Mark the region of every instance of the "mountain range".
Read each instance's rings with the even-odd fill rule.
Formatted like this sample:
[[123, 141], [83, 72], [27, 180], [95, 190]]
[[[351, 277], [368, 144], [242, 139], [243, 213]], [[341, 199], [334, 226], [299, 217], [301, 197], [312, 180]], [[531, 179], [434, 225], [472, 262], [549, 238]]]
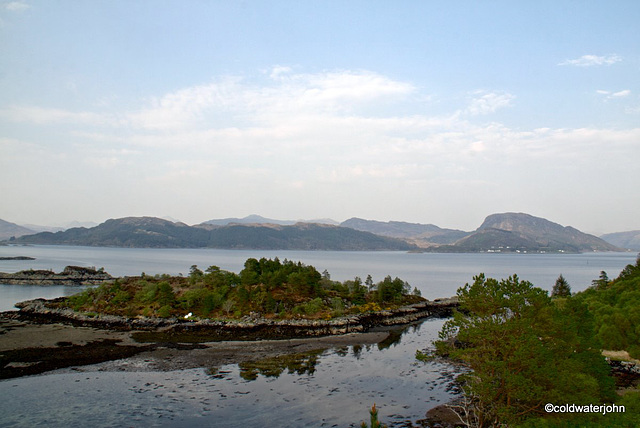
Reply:
[[332, 225], [308, 223], [300, 223], [293, 225], [261, 224], [241, 224], [231, 223], [224, 226], [205, 224], [191, 226], [153, 217], [128, 217], [119, 219], [111, 219], [93, 228], [74, 228], [55, 233], [45, 232], [15, 238], [10, 242], [24, 244], [77, 245], [90, 246], [140, 247], [153, 248], [194, 248], [255, 249], [326, 250], [413, 250], [417, 247], [399, 239], [391, 238]]
[[338, 224], [328, 219], [303, 222], [270, 219], [255, 215], [242, 218], [213, 219], [194, 226], [154, 217], [129, 217], [109, 220], [94, 227], [75, 227], [64, 231], [35, 233], [12, 223], [0, 221], [0, 239], [11, 239], [11, 243], [133, 247], [181, 248], [274, 249], [307, 250], [387, 250], [449, 252], [560, 252], [621, 251], [634, 245], [640, 233], [633, 235], [611, 234], [619, 241], [611, 243], [568, 226], [563, 226], [545, 219], [522, 213], [501, 213], [491, 215], [473, 232], [441, 228], [435, 225], [395, 221], [385, 222], [353, 218]]

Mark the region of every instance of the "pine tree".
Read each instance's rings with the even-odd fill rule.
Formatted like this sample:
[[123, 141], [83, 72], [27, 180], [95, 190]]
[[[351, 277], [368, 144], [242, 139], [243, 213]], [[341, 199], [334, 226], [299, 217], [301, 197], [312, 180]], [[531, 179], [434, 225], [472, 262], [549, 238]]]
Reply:
[[563, 276], [561, 273], [554, 284], [551, 295], [553, 297], [571, 297], [571, 289], [569, 284]]

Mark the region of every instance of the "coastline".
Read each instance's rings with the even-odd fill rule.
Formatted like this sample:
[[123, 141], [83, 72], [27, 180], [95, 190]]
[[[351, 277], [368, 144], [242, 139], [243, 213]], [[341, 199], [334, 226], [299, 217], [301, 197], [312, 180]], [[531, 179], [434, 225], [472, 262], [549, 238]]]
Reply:
[[447, 316], [457, 304], [456, 300], [444, 299], [376, 313], [371, 313], [331, 320], [275, 320], [262, 319], [231, 321], [160, 319], [131, 319], [107, 315], [89, 316], [71, 311], [48, 308], [44, 299], [22, 302], [20, 310], [0, 313], [0, 380], [73, 367], [77, 371], [82, 366], [100, 364], [106, 369], [122, 371], [160, 371], [199, 367], [218, 367], [224, 364], [249, 362], [265, 358], [276, 358], [291, 354], [323, 350], [332, 347], [359, 344], [377, 344], [388, 338], [390, 332], [369, 330], [411, 324], [426, 318]]

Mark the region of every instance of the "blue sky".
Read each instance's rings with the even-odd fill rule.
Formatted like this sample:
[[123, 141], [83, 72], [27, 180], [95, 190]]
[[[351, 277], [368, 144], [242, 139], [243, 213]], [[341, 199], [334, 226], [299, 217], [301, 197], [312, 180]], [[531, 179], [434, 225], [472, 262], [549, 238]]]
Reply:
[[254, 213], [279, 219], [330, 218], [341, 221], [353, 216], [379, 220], [402, 220], [472, 230], [489, 214], [508, 211], [525, 212], [594, 233], [639, 229], [640, 133], [640, 3], [635, 1], [442, 2], [342, 1], [191, 1], [3, 1], [0, 9], [0, 218], [13, 222], [54, 225], [76, 220], [97, 222], [130, 215], [170, 216], [191, 224], [222, 217], [240, 217]]

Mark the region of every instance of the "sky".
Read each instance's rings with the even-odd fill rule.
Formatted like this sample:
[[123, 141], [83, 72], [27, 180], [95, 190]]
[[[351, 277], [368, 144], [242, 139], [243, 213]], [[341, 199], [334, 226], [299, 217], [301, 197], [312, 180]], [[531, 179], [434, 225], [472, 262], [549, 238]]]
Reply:
[[138, 1], [4, 0], [0, 8], [0, 218], [20, 224], [62, 225], [75, 220], [99, 222], [124, 216], [168, 216], [192, 225], [211, 219], [257, 214], [275, 219], [360, 218], [435, 224], [443, 227], [474, 231], [490, 213], [523, 212], [595, 234], [640, 229], [640, 1], [625, 1], [283, 1]]

